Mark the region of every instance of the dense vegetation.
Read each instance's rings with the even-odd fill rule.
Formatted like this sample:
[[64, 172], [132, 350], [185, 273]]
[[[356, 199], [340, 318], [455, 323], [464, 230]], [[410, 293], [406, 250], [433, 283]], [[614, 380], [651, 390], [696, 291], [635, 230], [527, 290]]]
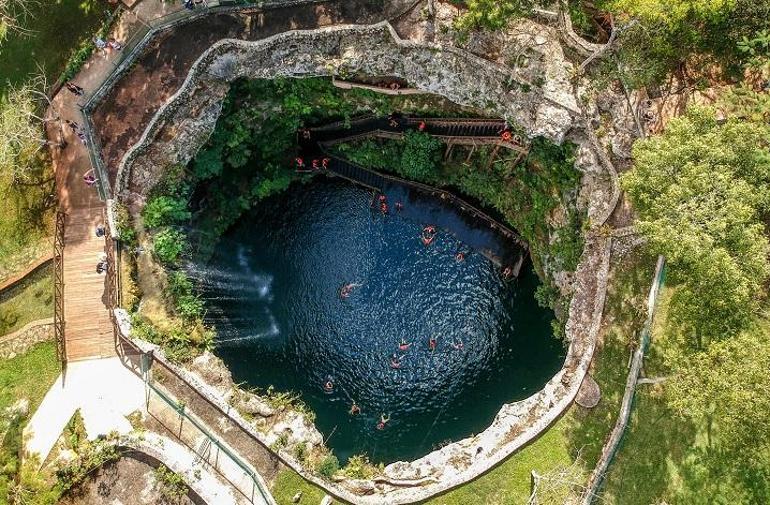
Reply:
[[710, 488], [709, 501], [741, 496], [738, 502], [767, 502], [770, 497], [770, 445], [767, 438], [770, 380], [767, 372], [770, 341], [765, 313], [767, 306], [767, 280], [770, 275], [770, 265], [767, 223], [770, 216], [770, 127], [767, 123], [732, 119], [720, 124], [711, 109], [691, 108], [686, 115], [672, 120], [663, 134], [635, 144], [635, 168], [623, 177], [623, 185], [639, 214], [637, 226], [649, 241], [649, 248], [666, 256], [669, 262], [669, 282], [672, 286], [663, 329], [665, 369], [671, 376], [665, 387], [666, 406], [680, 418], [703, 428], [705, 440], [697, 467], [701, 471], [720, 476], [724, 485]]

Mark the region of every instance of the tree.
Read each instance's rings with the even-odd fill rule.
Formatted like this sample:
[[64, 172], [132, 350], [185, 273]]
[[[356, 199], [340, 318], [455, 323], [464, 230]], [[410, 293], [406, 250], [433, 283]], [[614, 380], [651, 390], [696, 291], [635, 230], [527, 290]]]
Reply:
[[767, 320], [763, 320], [731, 339], [714, 343], [704, 350], [693, 353], [684, 353], [674, 359], [675, 374], [666, 382], [666, 400], [679, 416], [706, 427], [706, 442], [708, 450], [702, 455], [701, 462], [717, 477], [735, 484], [729, 489], [736, 489], [747, 495], [742, 499], [733, 496], [733, 503], [768, 503], [770, 496], [770, 442], [767, 435], [770, 424], [770, 341]]
[[19, 20], [29, 15], [29, 10], [32, 0], [0, 0], [0, 41], [6, 38], [10, 32], [26, 32]]
[[637, 227], [647, 238], [652, 249], [665, 255], [669, 262], [672, 281], [678, 285], [672, 299], [673, 321], [691, 337], [693, 347], [702, 348], [711, 340], [736, 335], [755, 318], [764, 295], [764, 284], [770, 274], [768, 255], [770, 251], [763, 221], [770, 209], [770, 156], [767, 151], [770, 140], [770, 127], [764, 124], [729, 120], [724, 124], [718, 124], [713, 109], [691, 108], [685, 116], [673, 119], [662, 135], [637, 142], [634, 147], [635, 168], [622, 177], [622, 184], [638, 213]]
[[408, 131], [404, 137], [404, 146], [398, 171], [406, 177], [414, 180], [431, 181], [435, 180], [437, 173], [437, 165], [440, 160], [440, 156], [442, 145], [441, 141], [434, 137], [426, 133]]
[[[61, 121], [55, 109], [51, 107], [47, 97], [41, 90], [47, 88], [45, 77], [37, 77], [18, 87], [12, 87], [0, 103], [0, 170], [12, 175], [14, 181], [27, 181], [30, 175], [36, 171], [40, 163], [40, 151], [47, 146], [62, 146]], [[45, 125], [51, 122], [58, 124], [60, 134], [58, 140], [49, 140], [46, 136]]]

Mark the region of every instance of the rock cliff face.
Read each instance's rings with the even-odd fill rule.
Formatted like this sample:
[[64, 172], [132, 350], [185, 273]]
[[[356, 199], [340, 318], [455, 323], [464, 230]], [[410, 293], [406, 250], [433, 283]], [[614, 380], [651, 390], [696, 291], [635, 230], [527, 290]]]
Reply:
[[228, 89], [228, 83], [238, 78], [304, 77], [354, 74], [399, 76], [418, 89], [441, 95], [458, 104], [474, 106], [506, 118], [523, 129], [529, 137], [543, 136], [557, 143], [562, 143], [580, 112], [568, 78], [569, 63], [556, 43], [538, 44], [539, 37], [524, 38], [518, 42], [523, 53], [535, 54], [527, 65], [511, 68], [491, 62], [451, 46], [403, 41], [386, 22], [372, 26], [337, 27], [311, 31], [289, 32], [255, 42], [228, 40], [217, 43], [196, 62], [183, 86], [156, 115], [140, 141], [129, 151], [119, 167], [115, 193], [125, 198], [131, 193], [135, 198], [145, 194], [156, 182], [169, 164], [188, 162], [209, 136], [221, 111], [221, 102]]
[[[518, 33], [505, 39], [505, 54], [517, 55], [512, 65], [501, 56], [496, 62], [447, 45], [402, 40], [387, 23], [370, 26], [344, 26], [301, 32], [289, 32], [256, 42], [229, 40], [218, 42], [196, 62], [182, 87], [152, 119], [140, 141], [127, 153], [120, 166], [114, 194], [139, 205], [170, 164], [187, 164], [212, 132], [231, 81], [238, 78], [300, 77], [355, 74], [398, 76], [417, 88], [444, 96], [455, 103], [477, 107], [510, 120], [532, 137], [540, 135], [558, 143], [567, 139], [578, 144], [577, 166], [584, 174], [579, 200], [588, 213], [591, 228], [577, 272], [562, 279], [564, 291], [573, 293], [566, 329], [569, 346], [564, 366], [538, 393], [520, 402], [504, 405], [490, 427], [477, 435], [448, 445], [413, 462], [398, 462], [385, 467], [384, 474], [370, 481], [325, 482], [287, 454], [281, 453], [296, 471], [339, 496], [354, 503], [413, 503], [455, 487], [483, 473], [538, 436], [572, 403], [590, 364], [603, 309], [612, 236], [599, 230], [614, 208], [618, 193], [617, 177], [603, 145], [594, 132], [595, 105], [581, 108], [577, 88], [570, 80], [572, 65], [565, 58], [555, 33], [548, 28], [527, 21]], [[196, 373], [227, 396], [232, 394], [232, 380], [210, 363], [195, 363]], [[284, 424], [291, 440], [319, 441], [321, 435], [298, 424], [302, 421], [287, 419]], [[240, 406], [259, 416], [271, 415], [263, 401], [249, 397], [236, 399]], [[482, 55], [492, 42], [479, 39], [471, 49]], [[266, 443], [275, 442], [277, 435], [271, 430]]]

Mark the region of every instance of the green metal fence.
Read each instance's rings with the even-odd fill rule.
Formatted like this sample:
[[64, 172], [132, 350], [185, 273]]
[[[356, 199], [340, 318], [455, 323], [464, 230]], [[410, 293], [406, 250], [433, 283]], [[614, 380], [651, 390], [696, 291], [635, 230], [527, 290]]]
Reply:
[[666, 268], [664, 256], [659, 256], [657, 261], [656, 268], [648, 298], [647, 309], [647, 318], [640, 334], [639, 345], [633, 356], [619, 415], [615, 426], [603, 448], [598, 461], [590, 477], [581, 501], [583, 505], [589, 505], [595, 501], [603, 483], [607, 472], [619, 449], [628, 424], [633, 407], [637, 382], [643, 363], [643, 359], [650, 342], [655, 310], [659, 293], [665, 282]]
[[146, 405], [149, 415], [195, 452], [199, 461], [212, 467], [237, 490], [252, 503], [270, 505], [275, 503], [264, 482], [252, 467], [245, 462], [226, 444], [208, 429], [202, 421], [189, 410], [184, 402], [178, 400], [157, 381], [149, 371], [153, 360], [150, 354], [143, 354], [142, 359], [142, 367], [147, 388]]

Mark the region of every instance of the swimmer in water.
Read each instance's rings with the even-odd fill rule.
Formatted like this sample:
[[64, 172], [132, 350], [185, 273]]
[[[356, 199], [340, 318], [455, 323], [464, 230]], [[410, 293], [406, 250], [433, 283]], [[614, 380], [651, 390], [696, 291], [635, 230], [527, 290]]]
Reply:
[[411, 343], [408, 343], [402, 338], [400, 343], [398, 347], [399, 347], [399, 350], [404, 351], [408, 350], [411, 345]]
[[403, 204], [399, 201], [398, 200], [395, 204], [395, 207], [396, 211], [400, 212], [403, 208]]
[[451, 346], [456, 350], [462, 350], [464, 347], [462, 340], [458, 340], [456, 343], [454, 342], [451, 343]]
[[399, 369], [401, 365], [401, 364], [398, 357], [395, 353], [391, 356], [390, 364], [391, 368], [395, 369]]
[[354, 287], [360, 286], [360, 284], [352, 283], [351, 283], [344, 285], [340, 290], [340, 297], [344, 299], [348, 298], [352, 292]]
[[334, 387], [333, 380], [331, 376], [327, 376], [326, 382], [324, 384], [324, 389], [326, 393], [330, 393], [333, 391]]
[[429, 339], [428, 346], [431, 351], [435, 351], [435, 350], [437, 346], [437, 340], [435, 337], [431, 336]]
[[351, 415], [356, 415], [360, 414], [360, 408], [354, 400], [350, 408], [349, 413]]
[[377, 429], [379, 430], [383, 430], [386, 426], [387, 424], [390, 420], [390, 416], [387, 416], [383, 413], [381, 416], [379, 423], [377, 425]]
[[502, 274], [505, 279], [510, 279], [513, 273], [513, 271], [511, 267], [510, 266], [506, 266], [503, 271]]
[[465, 253], [461, 251], [458, 251], [455, 256], [455, 260], [458, 262], [460, 262], [464, 261], [465, 257]]

